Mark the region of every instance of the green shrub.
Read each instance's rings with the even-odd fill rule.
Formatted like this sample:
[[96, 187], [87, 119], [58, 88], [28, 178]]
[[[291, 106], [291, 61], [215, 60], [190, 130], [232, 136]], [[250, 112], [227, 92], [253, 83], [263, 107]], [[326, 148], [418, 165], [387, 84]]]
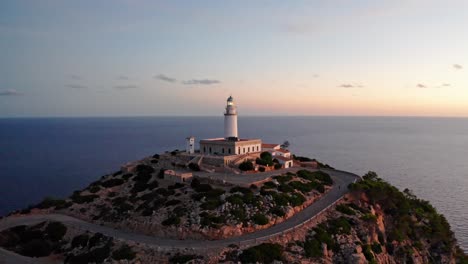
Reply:
[[150, 173], [142, 172], [138, 172], [136, 176], [132, 179], [136, 182], [147, 183], [152, 177]]
[[237, 194], [233, 194], [233, 195], [226, 197], [226, 201], [227, 201], [232, 204], [241, 205], [245, 204], [244, 203], [244, 200], [242, 199], [243, 197], [241, 195]]
[[137, 164], [136, 170], [137, 172], [142, 173], [150, 174], [154, 172], [155, 172], [154, 168], [151, 166], [143, 164], [139, 164], [138, 166]]
[[212, 190], [213, 189], [211, 185], [207, 184], [199, 184], [198, 186], [194, 188], [196, 192], [208, 192]]
[[294, 191], [294, 188], [289, 185], [285, 184], [280, 184], [278, 187], [278, 191], [286, 193], [289, 193]]
[[283, 261], [283, 249], [281, 245], [277, 244], [268, 243], [264, 243], [257, 246], [252, 247], [245, 250], [239, 255], [239, 260], [243, 263], [271, 263], [275, 261]]
[[212, 200], [208, 200], [199, 206], [204, 210], [214, 210], [223, 204], [223, 202], [221, 200], [217, 199], [210, 199]]
[[55, 207], [64, 208], [65, 205], [67, 205], [67, 203], [65, 200], [52, 198], [50, 197], [46, 197], [43, 201], [36, 205], [37, 208], [42, 209], [46, 209], [51, 207]]
[[92, 186], [89, 188], [89, 192], [92, 193], [96, 193], [102, 189], [98, 186]]
[[63, 224], [59, 222], [50, 222], [47, 226], [45, 230], [45, 234], [46, 233], [48, 238], [53, 241], [58, 241], [62, 239], [65, 234], [67, 230], [67, 227]]
[[196, 163], [189, 163], [188, 167], [193, 171], [200, 171], [200, 168], [198, 164]]
[[367, 261], [368, 260], [370, 262], [375, 260], [374, 256], [372, 252], [371, 246], [370, 245], [366, 245], [364, 246], [363, 247], [363, 253]]
[[371, 247], [373, 252], [377, 254], [383, 253], [382, 252], [382, 248], [380, 244], [376, 242], [374, 242]]
[[362, 220], [369, 222], [376, 222], [377, 220], [377, 216], [373, 214], [369, 213], [367, 213], [362, 216], [361, 217]]
[[260, 225], [265, 225], [269, 223], [269, 221], [267, 217], [265, 215], [261, 214], [256, 214], [252, 216], [252, 219], [255, 224]]
[[115, 250], [112, 254], [112, 258], [116, 260], [132, 260], [136, 257], [136, 253], [134, 252], [130, 246], [126, 245], [122, 245], [119, 249]]
[[277, 206], [273, 207], [270, 211], [271, 214], [281, 217], [285, 216], [286, 213], [285, 212], [281, 207]]
[[123, 179], [115, 178], [111, 178], [113, 179], [110, 179], [101, 183], [101, 187], [102, 186], [106, 188], [109, 188], [121, 185], [125, 182]]
[[340, 204], [336, 206], [336, 210], [344, 214], [350, 215], [354, 215], [356, 214], [354, 210], [349, 207], [348, 205], [344, 204]]
[[265, 170], [265, 167], [261, 166], [257, 169], [261, 172], [265, 172], [266, 168]]
[[[248, 188], [237, 186], [230, 188], [230, 193], [234, 193], [239, 192], [244, 194], [251, 193], [253, 192]], [[249, 188], [252, 188], [252, 184], [251, 187]], [[257, 186], [255, 185], [254, 185], [255, 187]]]
[[71, 242], [71, 246], [72, 248], [81, 247], [86, 247], [88, 243], [89, 237], [87, 234], [81, 234], [74, 237]]
[[316, 188], [318, 192], [319, 191], [320, 193], [324, 193], [325, 192], [325, 188], [323, 184], [318, 184]]
[[274, 165], [274, 169], [277, 170], [281, 169], [282, 167], [282, 165], [278, 163], [275, 163]]
[[246, 218], [246, 213], [244, 209], [242, 208], [237, 208], [239, 209], [234, 209], [230, 211], [230, 214], [234, 216], [234, 218], [240, 222], [243, 222]]
[[249, 171], [254, 170], [254, 164], [249, 160], [243, 162], [239, 165], [239, 169], [243, 171]]
[[328, 222], [327, 220], [328, 226], [328, 231], [332, 234], [350, 234], [351, 229], [351, 225], [349, 220], [345, 217], [340, 217], [338, 218], [329, 220]]
[[179, 200], [173, 199], [175, 200], [170, 200], [165, 203], [165, 206], [171, 206], [176, 205], [182, 202]]
[[302, 195], [298, 193], [293, 193], [289, 196], [288, 200], [291, 205], [291, 206], [295, 207], [296, 206], [302, 205], [306, 200], [306, 198]]
[[179, 189], [185, 186], [185, 184], [177, 182], [178, 183], [172, 184], [174, 185], [170, 185], [169, 184], [168, 189], [172, 190], [177, 189]]
[[53, 249], [51, 245], [48, 241], [40, 239], [33, 239], [23, 245], [22, 245], [20, 250], [21, 254], [22, 255], [30, 257], [42, 257], [47, 256], [51, 254]]
[[199, 179], [195, 177], [196, 178], [192, 178], [190, 185], [191, 187], [195, 189], [197, 187], [200, 185], [200, 181]]
[[202, 256], [192, 255], [188, 255], [176, 254], [176, 255], [172, 257], [169, 259], [169, 263], [180, 264], [184, 264], [192, 260], [197, 259], [203, 259], [203, 257]]
[[181, 220], [180, 219], [180, 218], [174, 215], [169, 217], [168, 218], [163, 221], [162, 220], [162, 225], [166, 226], [175, 225], [179, 225]]
[[304, 246], [303, 246], [305, 253], [306, 257], [313, 258], [317, 257], [321, 257], [323, 254], [323, 252], [321, 242], [316, 239], [312, 238], [314, 239], [307, 240], [304, 242]]
[[76, 193], [72, 195], [71, 198], [74, 203], [82, 204], [85, 203], [89, 203], [93, 201], [100, 196], [94, 194], [88, 195], [81, 195], [77, 193]]
[[264, 183], [262, 187], [266, 189], [278, 188], [277, 187], [277, 186], [274, 182], [270, 181], [268, 181]]
[[315, 182], [305, 183], [298, 181], [292, 181], [288, 183], [288, 185], [295, 189], [300, 191], [303, 193], [308, 193], [314, 189], [317, 185]]

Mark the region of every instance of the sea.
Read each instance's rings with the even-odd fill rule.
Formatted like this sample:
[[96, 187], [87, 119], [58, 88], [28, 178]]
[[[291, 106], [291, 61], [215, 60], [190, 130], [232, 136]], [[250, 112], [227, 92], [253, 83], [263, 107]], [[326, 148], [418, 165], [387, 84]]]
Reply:
[[[448, 220], [462, 248], [468, 252], [468, 119], [458, 118], [380, 117], [239, 117], [239, 135], [246, 138], [259, 138], [268, 143], [290, 142], [290, 150], [297, 155], [312, 157], [338, 168], [362, 175], [369, 171], [375, 171], [384, 179], [401, 189], [408, 188], [421, 198], [430, 201]], [[194, 136], [198, 139], [223, 136], [223, 117], [216, 117], [141, 117], [99, 118], [10, 118], [0, 119], [0, 215], [35, 204], [45, 197], [65, 197], [104, 175], [119, 170], [121, 165], [157, 153], [179, 149], [184, 149], [186, 136]]]

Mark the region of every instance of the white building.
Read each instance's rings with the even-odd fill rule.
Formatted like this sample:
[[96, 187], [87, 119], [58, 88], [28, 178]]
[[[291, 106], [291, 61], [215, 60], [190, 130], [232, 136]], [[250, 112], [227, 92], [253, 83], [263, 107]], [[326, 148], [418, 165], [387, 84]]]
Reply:
[[186, 152], [190, 154], [193, 154], [195, 151], [195, 139], [192, 135], [191, 137], [187, 137], [186, 140]]
[[200, 153], [206, 155], [218, 155], [222, 156], [237, 155], [260, 152], [262, 151], [262, 143], [261, 139], [242, 139], [238, 137], [237, 114], [237, 107], [231, 95], [227, 100], [227, 104], [224, 115], [224, 138], [216, 138], [200, 140]]

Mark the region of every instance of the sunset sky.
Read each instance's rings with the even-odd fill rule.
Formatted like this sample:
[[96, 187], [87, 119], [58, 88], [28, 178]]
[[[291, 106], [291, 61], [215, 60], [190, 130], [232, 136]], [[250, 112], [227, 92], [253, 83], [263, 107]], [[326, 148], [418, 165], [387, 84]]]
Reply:
[[221, 115], [227, 97], [232, 94], [242, 115], [347, 115], [398, 116], [468, 116], [468, 0], [395, 0], [387, 1], [355, 0], [299, 1], [148, 1], [129, 0], [89, 1], [44, 1], [2, 0], [0, 6], [0, 117], [91, 116]]

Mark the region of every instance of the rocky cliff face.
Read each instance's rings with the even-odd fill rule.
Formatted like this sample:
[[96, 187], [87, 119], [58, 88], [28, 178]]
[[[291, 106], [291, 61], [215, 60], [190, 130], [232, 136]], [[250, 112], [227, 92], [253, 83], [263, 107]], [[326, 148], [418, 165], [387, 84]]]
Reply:
[[[459, 248], [447, 222], [428, 202], [418, 199], [407, 190], [402, 192], [377, 177], [373, 172], [366, 175], [362, 181], [350, 186], [351, 192], [343, 201], [320, 217], [319, 223], [314, 223], [294, 232], [270, 241], [270, 243], [242, 250], [234, 249], [224, 256], [232, 261], [253, 262], [257, 261], [267, 263], [275, 261], [282, 261], [288, 263], [466, 263], [467, 257]], [[270, 254], [274, 248], [277, 254]]]

